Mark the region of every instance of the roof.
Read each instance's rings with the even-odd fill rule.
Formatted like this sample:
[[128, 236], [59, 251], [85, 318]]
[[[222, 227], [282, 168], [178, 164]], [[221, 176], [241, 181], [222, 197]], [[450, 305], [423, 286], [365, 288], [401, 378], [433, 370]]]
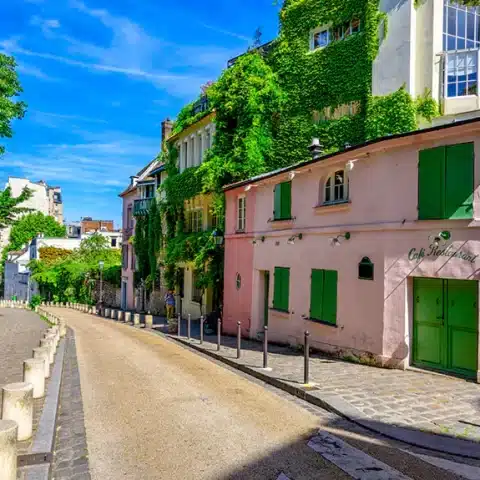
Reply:
[[166, 164], [163, 164], [153, 169], [150, 173], [151, 176], [157, 175], [159, 173], [166, 170]]
[[[136, 176], [138, 177], [137, 184], [144, 180], [148, 175], [150, 175], [151, 170], [156, 167], [159, 162], [158, 162], [157, 158], [155, 158], [148, 164], [139, 171]], [[134, 185], [130, 184], [126, 189], [119, 194], [119, 197], [122, 197], [135, 190], [136, 190], [136, 184]]]
[[209, 123], [209, 121], [216, 115], [215, 111], [213, 111], [209, 113], [202, 117], [194, 123], [184, 128], [182, 131], [172, 135], [165, 140], [169, 142], [177, 140], [180, 136], [187, 135], [191, 132], [194, 131], [196, 126], [201, 123]]
[[396, 139], [419, 136], [442, 130], [446, 130], [460, 127], [460, 126], [480, 123], [480, 116], [474, 118], [447, 124], [439, 125], [434, 127], [398, 134], [382, 137], [359, 144], [334, 153], [322, 156], [317, 159], [304, 161], [285, 167], [258, 175], [245, 180], [239, 181], [224, 187], [223, 190], [227, 191], [262, 180], [306, 166], [314, 164], [349, 153], [355, 152], [369, 146], [384, 143], [386, 148]]

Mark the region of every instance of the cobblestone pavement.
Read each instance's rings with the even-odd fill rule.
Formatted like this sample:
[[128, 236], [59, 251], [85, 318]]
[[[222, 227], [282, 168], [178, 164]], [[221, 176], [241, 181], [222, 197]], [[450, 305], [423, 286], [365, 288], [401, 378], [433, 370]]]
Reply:
[[[311, 355], [310, 364], [310, 383], [315, 383], [315, 389], [310, 391], [311, 395], [343, 402], [350, 410], [379, 423], [480, 442], [480, 385], [463, 379], [432, 373], [418, 371], [385, 369], [351, 363], [317, 355]], [[272, 371], [261, 371], [266, 375], [298, 387], [303, 384], [303, 354], [286, 347], [269, 345], [268, 366]], [[205, 340], [202, 348], [236, 363], [259, 370], [263, 365], [263, 343], [242, 339], [242, 356], [240, 360], [236, 360], [236, 338], [223, 336], [221, 352], [216, 352], [216, 337], [208, 336]], [[190, 340], [200, 348], [198, 337]]]
[[79, 373], [77, 361], [75, 338], [72, 329], [67, 329], [66, 346], [58, 415], [57, 420], [57, 431], [52, 469], [53, 479], [58, 480], [90, 480], [88, 453], [84, 420], [84, 416]]
[[38, 346], [43, 332], [48, 326], [38, 315], [30, 311], [21, 309], [0, 308], [0, 386], [10, 383], [23, 381], [23, 361], [32, 357], [32, 349]]

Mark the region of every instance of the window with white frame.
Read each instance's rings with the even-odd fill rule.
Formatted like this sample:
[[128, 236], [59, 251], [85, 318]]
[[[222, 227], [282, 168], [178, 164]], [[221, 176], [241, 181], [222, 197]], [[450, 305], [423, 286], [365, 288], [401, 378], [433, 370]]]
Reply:
[[342, 40], [361, 31], [361, 24], [359, 19], [351, 19], [353, 20], [344, 23], [344, 24], [329, 28], [325, 26], [314, 29], [311, 33], [311, 42], [310, 49], [313, 50], [323, 48], [335, 41]]
[[190, 231], [193, 232], [199, 232], [203, 231], [203, 210], [201, 208], [190, 211], [190, 215], [191, 226]]
[[237, 198], [237, 231], [242, 232], [244, 232], [246, 228], [246, 198], [245, 196], [241, 196]]
[[329, 204], [340, 203], [348, 201], [348, 179], [345, 170], [338, 170], [328, 176], [324, 186], [324, 191], [323, 204]]

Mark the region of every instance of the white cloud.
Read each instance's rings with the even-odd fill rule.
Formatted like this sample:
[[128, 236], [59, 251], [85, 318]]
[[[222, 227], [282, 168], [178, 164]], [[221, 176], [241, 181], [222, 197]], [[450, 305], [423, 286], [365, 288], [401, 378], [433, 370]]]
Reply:
[[52, 34], [53, 30], [59, 29], [61, 25], [60, 24], [59, 20], [55, 19], [45, 19], [37, 15], [31, 16], [30, 23], [31, 25], [40, 27], [44, 35], [48, 36]]
[[201, 26], [205, 28], [222, 34], [236, 38], [237, 38], [246, 42], [251, 42], [253, 38], [250, 38], [244, 35], [240, 34], [224, 29], [218, 27], [203, 23], [201, 23]]
[[17, 62], [17, 71], [22, 74], [35, 77], [35, 78], [49, 82], [58, 82], [62, 80], [60, 79], [49, 75], [39, 68], [32, 65], [29, 65], [23, 62]]

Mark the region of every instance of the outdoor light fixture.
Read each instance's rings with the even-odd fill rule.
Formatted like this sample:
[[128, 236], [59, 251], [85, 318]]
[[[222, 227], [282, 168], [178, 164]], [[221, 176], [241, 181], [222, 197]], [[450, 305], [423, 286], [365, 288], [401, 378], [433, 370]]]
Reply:
[[303, 238], [303, 234], [301, 233], [294, 235], [289, 238], [287, 242], [288, 244], [293, 245], [295, 244], [295, 240], [298, 238], [300, 240], [304, 239]]
[[263, 237], [255, 238], [252, 240], [252, 244], [254, 245], [258, 244], [259, 241], [263, 243], [265, 240], [266, 239], [265, 236], [261, 236]]
[[355, 162], [357, 162], [356, 158], [355, 160], [349, 160], [346, 165], [347, 172], [348, 171], [352, 171], [355, 165]]
[[216, 231], [213, 231], [212, 235], [214, 239], [215, 244], [218, 246], [222, 245], [224, 241], [224, 237], [222, 232], [218, 230], [214, 230]]
[[429, 236], [429, 239], [432, 245], [437, 246], [445, 244], [451, 238], [451, 234], [450, 231], [442, 231], [437, 234], [437, 235], [433, 236]]
[[290, 173], [289, 171], [289, 180], [291, 181], [295, 178], [296, 174], [296, 172], [295, 171], [291, 171]]
[[338, 236], [331, 239], [331, 245], [332, 247], [336, 247], [340, 245], [344, 240], [348, 240], [351, 238], [351, 234], [349, 232], [345, 232], [347, 233], [339, 235]]
[[102, 270], [103, 270], [104, 266], [104, 261], [99, 261], [99, 269]]
[[257, 187], [259, 185], [250, 184], [246, 186], [244, 190], [246, 192], [250, 191], [253, 187]]

